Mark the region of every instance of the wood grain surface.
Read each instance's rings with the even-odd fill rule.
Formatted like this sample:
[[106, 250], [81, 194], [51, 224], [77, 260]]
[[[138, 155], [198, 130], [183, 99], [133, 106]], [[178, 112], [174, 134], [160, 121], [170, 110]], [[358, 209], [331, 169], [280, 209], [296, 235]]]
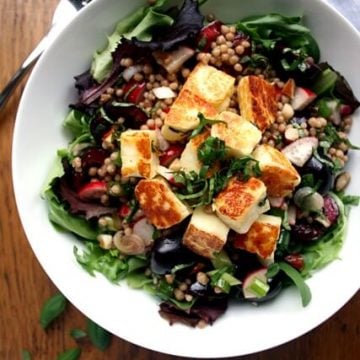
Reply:
[[[23, 232], [14, 201], [11, 176], [11, 152], [13, 128], [18, 104], [25, 81], [23, 81], [6, 106], [0, 110], [0, 195], [0, 360], [12, 360], [21, 359], [22, 349], [27, 349], [32, 355], [32, 359], [56, 359], [58, 354], [77, 345], [68, 333], [74, 327], [83, 328], [87, 319], [70, 304], [65, 314], [45, 332], [39, 325], [39, 315], [40, 309], [45, 300], [57, 291], [37, 261]], [[358, 359], [360, 352], [360, 292], [348, 304], [330, 319], [309, 333], [289, 343], [261, 353], [242, 357], [243, 360], [267, 360], [271, 359], [294, 360], [313, 359], [317, 360]], [[0, 0], [0, 88], [4, 87], [7, 81], [25, 57], [48, 29], [57, 0]], [[114, 336], [111, 345], [104, 353], [96, 349], [88, 342], [81, 344], [82, 352], [81, 359], [162, 360], [180, 360], [180, 358], [158, 353], [138, 347]], [[336, 284], [334, 284], [334, 293], [328, 296], [336, 296]], [[289, 323], [289, 328], [298, 325]]]

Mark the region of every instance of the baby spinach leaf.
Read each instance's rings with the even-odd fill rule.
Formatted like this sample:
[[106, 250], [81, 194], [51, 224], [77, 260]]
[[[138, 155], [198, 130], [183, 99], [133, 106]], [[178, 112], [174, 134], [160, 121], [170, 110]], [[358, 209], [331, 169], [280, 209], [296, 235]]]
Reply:
[[93, 345], [99, 349], [103, 351], [107, 349], [109, 347], [111, 340], [111, 333], [110, 333], [99, 325], [91, 320], [92, 319], [88, 319], [87, 324], [87, 331], [89, 335], [89, 337]]
[[28, 350], [24, 349], [22, 351], [22, 360], [32, 360], [32, 356], [30, 352]]
[[76, 340], [79, 340], [84, 338], [87, 337], [87, 333], [84, 330], [75, 328], [76, 329], [72, 329], [70, 332], [71, 337]]
[[81, 353], [81, 349], [79, 348], [71, 348], [73, 349], [69, 349], [62, 353], [58, 355], [57, 360], [76, 360], [80, 358]]
[[45, 302], [40, 314], [40, 323], [44, 330], [45, 329], [58, 317], [64, 312], [67, 304], [67, 300], [63, 294], [59, 293], [57, 293]]

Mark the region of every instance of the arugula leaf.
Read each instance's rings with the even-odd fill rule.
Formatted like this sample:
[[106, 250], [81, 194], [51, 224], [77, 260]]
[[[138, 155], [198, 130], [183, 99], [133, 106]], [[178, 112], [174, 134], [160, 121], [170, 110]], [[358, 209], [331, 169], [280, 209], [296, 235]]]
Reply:
[[311, 34], [309, 29], [301, 24], [302, 17], [288, 17], [275, 13], [265, 15], [247, 17], [237, 23], [237, 29], [249, 35], [254, 45], [254, 53], [258, 53], [267, 57], [271, 57], [284, 71], [298, 71], [302, 74], [309, 69], [312, 65], [309, 61], [310, 56], [316, 63], [320, 57], [319, 46]]
[[360, 196], [350, 195], [343, 195], [342, 194], [341, 199], [344, 205], [359, 206], [360, 202]]
[[42, 308], [40, 315], [40, 323], [44, 330], [45, 329], [58, 317], [65, 311], [67, 303], [67, 300], [62, 293], [57, 293], [46, 301]]
[[88, 319], [87, 324], [87, 331], [92, 344], [102, 351], [106, 350], [109, 346], [111, 341], [111, 333], [110, 333], [99, 325], [91, 320], [92, 319]]
[[81, 353], [81, 349], [79, 348], [73, 348], [68, 350], [67, 350], [57, 356], [57, 360], [76, 360], [80, 358]]

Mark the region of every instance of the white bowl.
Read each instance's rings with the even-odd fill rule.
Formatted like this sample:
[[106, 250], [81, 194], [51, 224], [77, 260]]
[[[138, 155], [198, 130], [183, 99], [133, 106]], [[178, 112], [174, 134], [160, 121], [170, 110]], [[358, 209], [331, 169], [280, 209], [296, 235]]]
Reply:
[[[291, 340], [309, 331], [327, 319], [337, 311], [358, 291], [360, 283], [360, 244], [358, 240], [360, 208], [352, 209], [347, 237], [339, 259], [320, 271], [308, 281], [313, 297], [309, 307], [303, 308], [295, 288], [289, 289], [273, 302], [257, 307], [249, 305], [232, 305], [226, 314], [213, 325], [201, 330], [178, 325], [171, 326], [159, 316], [157, 301], [143, 292], [129, 289], [126, 284], [113, 285], [100, 275], [91, 278], [77, 263], [73, 255], [73, 246], [79, 243], [72, 235], [56, 232], [48, 220], [46, 203], [40, 197], [41, 190], [58, 148], [65, 147], [69, 140], [63, 132], [62, 122], [68, 110], [68, 106], [76, 97], [73, 85], [73, 77], [87, 69], [94, 51], [104, 46], [105, 38], [119, 19], [140, 5], [143, 1], [100, 0], [92, 3], [66, 28], [38, 62], [27, 85], [22, 98], [16, 122], [13, 146], [13, 179], [17, 205], [25, 232], [35, 254], [43, 268], [62, 293], [83, 313], [119, 337], [149, 349], [180, 356], [199, 357], [224, 357], [248, 354], [270, 348]], [[218, 1], [209, 0], [202, 10], [216, 13], [219, 18], [228, 21], [234, 21], [247, 15], [276, 12], [294, 15], [305, 13], [306, 23], [312, 30], [322, 49], [322, 58], [327, 60], [348, 79], [356, 94], [360, 97], [360, 78], [357, 74], [360, 61], [360, 37], [353, 27], [339, 14], [322, 1], [308, 0], [290, 1], [286, 0]], [[354, 166], [360, 163], [359, 153], [353, 152], [349, 167], [353, 177], [348, 193], [360, 194], [360, 173]], [[360, 145], [360, 124], [359, 119], [353, 123], [352, 141]]]

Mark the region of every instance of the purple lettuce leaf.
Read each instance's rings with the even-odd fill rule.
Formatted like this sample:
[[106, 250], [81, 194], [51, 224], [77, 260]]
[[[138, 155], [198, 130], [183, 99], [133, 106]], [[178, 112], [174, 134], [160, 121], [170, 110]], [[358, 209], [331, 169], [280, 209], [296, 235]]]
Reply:
[[[94, 80], [92, 86], [90, 81], [86, 81], [85, 73], [78, 76], [78, 89], [82, 91], [78, 93], [80, 94], [79, 102], [75, 106], [79, 107], [86, 105], [86, 106], [91, 104], [99, 98], [105, 91], [109, 87], [113, 86], [117, 81], [124, 67], [121, 64], [121, 60], [129, 57], [135, 59], [139, 61], [144, 58], [147, 54], [144, 50], [140, 49], [130, 41], [126, 39], [122, 39], [121, 43], [120, 43], [112, 54], [113, 62], [112, 68], [110, 73], [106, 80], [100, 84], [97, 84]], [[90, 85], [90, 87], [82, 86], [83, 84]]]
[[154, 51], [160, 49], [166, 51], [175, 47], [175, 46], [196, 36], [203, 26], [204, 17], [199, 10], [199, 5], [197, 0], [185, 0], [183, 5], [178, 14], [173, 24], [166, 30], [156, 37], [151, 41], [142, 41], [135, 38], [131, 39], [137, 47]]
[[199, 301], [192, 306], [189, 310], [184, 310], [180, 309], [174, 304], [170, 302], [161, 302], [160, 307], [159, 314], [165, 319], [169, 321], [170, 325], [177, 323], [182, 323], [189, 326], [194, 327], [202, 320], [211, 325], [226, 311], [228, 303], [226, 298], [222, 298], [214, 300], [203, 300]]
[[69, 187], [67, 182], [63, 176], [59, 181], [56, 193], [62, 201], [67, 203], [69, 206], [69, 212], [72, 214], [83, 214], [88, 221], [93, 218], [97, 218], [101, 216], [115, 213], [118, 209], [114, 207], [107, 207], [99, 203], [92, 202], [88, 202], [80, 199], [75, 191], [74, 191]]

